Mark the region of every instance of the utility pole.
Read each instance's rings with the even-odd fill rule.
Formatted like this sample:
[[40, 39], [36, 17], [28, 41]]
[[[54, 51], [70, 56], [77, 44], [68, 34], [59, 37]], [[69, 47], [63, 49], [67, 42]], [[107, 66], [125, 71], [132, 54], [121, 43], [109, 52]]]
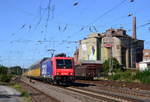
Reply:
[[133, 32], [132, 33], [132, 38], [135, 39], [136, 39], [136, 16], [133, 16], [132, 27]]
[[[136, 16], [132, 16], [132, 37], [135, 41], [136, 37], [137, 39], [136, 34]], [[134, 49], [133, 42], [132, 40], [130, 43], [130, 58], [131, 56], [130, 64], [132, 65], [130, 65], [133, 69], [134, 65], [133, 67], [134, 60], [133, 59], [134, 50], [133, 47]]]
[[112, 58], [113, 57], [112, 54], [113, 54], [112, 51], [113, 39], [111, 38], [113, 38], [111, 34], [109, 41], [110, 39], [109, 44], [110, 42], [110, 51], [109, 64], [109, 74], [112, 74], [113, 69], [113, 65]]
[[113, 69], [112, 60], [112, 47], [110, 47], [110, 51], [109, 64], [109, 73], [111, 74]]

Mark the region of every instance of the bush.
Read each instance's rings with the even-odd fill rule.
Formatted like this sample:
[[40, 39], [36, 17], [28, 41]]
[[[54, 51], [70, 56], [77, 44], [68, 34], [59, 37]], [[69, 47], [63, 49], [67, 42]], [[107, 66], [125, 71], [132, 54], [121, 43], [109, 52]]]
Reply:
[[118, 71], [114, 74], [110, 76], [109, 75], [109, 79], [113, 80], [117, 80], [122, 81], [131, 82], [135, 80], [136, 78], [135, 79], [136, 72], [132, 72], [131, 70], [129, 70], [122, 72], [123, 71]]
[[148, 70], [146, 70], [141, 72], [139, 71], [135, 76], [135, 78], [140, 80], [140, 82], [145, 83], [150, 83], [150, 69]]
[[12, 77], [11, 75], [0, 75], [0, 81], [5, 82], [10, 82]]
[[22, 91], [21, 94], [22, 97], [29, 97], [29, 93], [26, 91]]
[[143, 72], [137, 71], [128, 70], [124, 72], [119, 71], [114, 74], [109, 76], [108, 78], [112, 80], [116, 80], [129, 82], [133, 82], [137, 81], [142, 83], [146, 83], [146, 84], [150, 83], [150, 68], [149, 70], [141, 71]]
[[109, 72], [109, 60], [105, 60], [103, 64], [103, 71], [105, 72]]
[[0, 75], [4, 75], [7, 74], [8, 70], [8, 68], [4, 66], [0, 65]]
[[110, 76], [109, 75], [109, 79], [114, 80], [119, 80], [121, 78], [121, 74], [114, 74]]
[[[113, 68], [112, 72], [116, 72], [121, 70], [120, 65], [117, 59], [116, 58], [112, 58], [112, 64]], [[109, 72], [109, 67], [110, 59], [106, 60], [105, 60], [103, 64], [104, 73], [105, 72], [109, 73], [107, 72]]]

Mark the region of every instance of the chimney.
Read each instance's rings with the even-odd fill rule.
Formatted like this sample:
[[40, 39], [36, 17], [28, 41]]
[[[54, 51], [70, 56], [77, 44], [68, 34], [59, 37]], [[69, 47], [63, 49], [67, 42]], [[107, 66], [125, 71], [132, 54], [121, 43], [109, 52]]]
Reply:
[[132, 24], [133, 22], [132, 27], [133, 25], [132, 29], [133, 31], [132, 38], [135, 39], [136, 39], [136, 18], [137, 17], [133, 16], [133, 20]]

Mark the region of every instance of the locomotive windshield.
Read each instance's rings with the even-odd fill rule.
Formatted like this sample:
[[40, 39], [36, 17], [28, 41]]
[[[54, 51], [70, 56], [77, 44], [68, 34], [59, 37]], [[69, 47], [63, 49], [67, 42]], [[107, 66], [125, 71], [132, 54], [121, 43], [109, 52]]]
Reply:
[[56, 60], [57, 68], [60, 69], [68, 69], [72, 68], [72, 60], [62, 59], [58, 59]]

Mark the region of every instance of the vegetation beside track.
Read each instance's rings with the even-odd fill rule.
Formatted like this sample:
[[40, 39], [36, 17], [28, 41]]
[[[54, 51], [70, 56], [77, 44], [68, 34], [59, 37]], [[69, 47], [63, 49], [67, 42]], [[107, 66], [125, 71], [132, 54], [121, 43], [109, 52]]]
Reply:
[[25, 69], [22, 69], [20, 66], [8, 67], [1, 65], [0, 66], [0, 83], [9, 83], [14, 76], [17, 76], [22, 74]]
[[113, 80], [123, 81], [128, 82], [137, 82], [146, 84], [150, 84], [150, 68], [149, 70], [141, 71], [137, 71], [127, 70], [123, 72], [124, 71], [119, 71], [109, 76], [108, 75], [108, 79]]
[[114, 58], [112, 58], [113, 66], [112, 74], [110, 75], [108, 75], [109, 71], [109, 61], [111, 60], [106, 60], [103, 65], [104, 70], [103, 74], [104, 72], [104, 77], [108, 79], [109, 80], [123, 81], [128, 82], [137, 82], [146, 84], [150, 84], [150, 68], [146, 70], [142, 71], [136, 70], [126, 70], [121, 67], [122, 66], [118, 64], [120, 63]]
[[18, 76], [22, 74], [22, 70], [21, 67], [17, 66], [8, 68], [8, 67], [1, 65], [0, 66], [0, 85], [6, 85], [11, 87], [15, 89], [21, 93], [21, 96], [23, 100], [23, 102], [32, 102], [31, 99], [30, 94], [22, 88], [20, 84], [15, 81], [17, 77], [15, 76]]
[[1, 83], [5, 83], [6, 82], [7, 83], [11, 81], [12, 75], [10, 74], [8, 74], [8, 68], [4, 66], [0, 66], [0, 81]]
[[127, 71], [121, 72], [123, 71], [118, 71], [118, 72], [111, 74], [113, 75], [108, 76], [108, 79], [113, 80], [117, 80], [121, 81], [132, 82], [135, 78], [134, 77], [136, 73], [135, 73], [131, 71]]
[[10, 86], [15, 89], [21, 93], [21, 96], [23, 100], [23, 102], [32, 102], [31, 98], [30, 93], [29, 93], [21, 87], [21, 85], [17, 83], [13, 84]]

